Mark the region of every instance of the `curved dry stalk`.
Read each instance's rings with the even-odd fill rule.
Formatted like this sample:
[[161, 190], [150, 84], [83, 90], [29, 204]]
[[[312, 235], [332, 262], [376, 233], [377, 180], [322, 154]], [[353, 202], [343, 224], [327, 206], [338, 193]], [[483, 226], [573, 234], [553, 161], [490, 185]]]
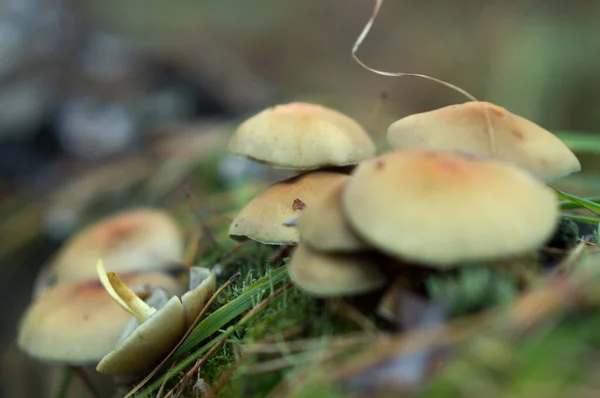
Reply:
[[[440, 79], [423, 74], [403, 72], [389, 72], [378, 70], [368, 66], [356, 55], [361, 45], [370, 31], [379, 12], [383, 2], [383, 0], [376, 0], [374, 10], [370, 18], [355, 42], [351, 54], [353, 59], [362, 67], [378, 75], [390, 77], [399, 77], [408, 76], [417, 77], [432, 81], [452, 89], [463, 95], [472, 101], [481, 102], [471, 94], [465, 90], [455, 85]], [[495, 151], [495, 145], [494, 128], [489, 113], [483, 104], [481, 104], [486, 120], [490, 142], [490, 152], [493, 157]]]

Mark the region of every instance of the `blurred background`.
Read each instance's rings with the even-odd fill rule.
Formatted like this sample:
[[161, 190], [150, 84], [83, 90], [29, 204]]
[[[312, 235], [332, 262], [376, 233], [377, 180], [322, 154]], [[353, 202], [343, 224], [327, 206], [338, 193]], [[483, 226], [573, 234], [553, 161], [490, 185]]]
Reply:
[[[170, 196], [181, 196], [183, 177], [204, 150], [222, 145], [240, 120], [273, 104], [295, 100], [319, 102], [353, 116], [376, 135], [399, 117], [467, 100], [454, 91], [423, 79], [380, 77], [361, 68], [351, 58], [351, 47], [372, 12], [373, 0], [263, 0], [259, 2], [236, 0], [203, 1], [115, 0], [0, 0], [0, 291], [4, 314], [0, 317], [1, 395], [9, 398], [48, 396], [55, 387], [55, 371], [23, 356], [13, 344], [19, 318], [29, 302], [34, 276], [65, 238], [91, 218], [134, 204], [151, 204]], [[367, 64], [378, 69], [429, 74], [462, 87], [476, 97], [494, 102], [555, 132], [600, 132], [600, 1], [530, 0], [520, 2], [459, 0], [386, 0], [372, 31], [358, 53]], [[591, 155], [581, 159], [586, 173], [561, 182], [561, 187], [582, 195], [598, 193], [600, 166]], [[234, 178], [246, 166], [228, 163], [220, 169], [222, 178]], [[89, 217], [89, 205], [101, 198], [102, 205]], [[384, 91], [388, 100], [371, 112]], [[196, 180], [215, 178], [208, 174], [195, 174]]]

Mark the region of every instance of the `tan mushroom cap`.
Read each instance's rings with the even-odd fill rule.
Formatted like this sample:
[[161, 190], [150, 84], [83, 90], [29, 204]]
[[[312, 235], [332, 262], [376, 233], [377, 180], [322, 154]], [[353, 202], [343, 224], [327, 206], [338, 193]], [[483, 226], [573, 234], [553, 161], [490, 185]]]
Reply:
[[[536, 124], [503, 108], [488, 102], [469, 102], [458, 105], [452, 105], [435, 110], [411, 115], [397, 121], [388, 128], [387, 137], [391, 146], [397, 149], [410, 149], [415, 148], [441, 150], [458, 150], [480, 155], [490, 156], [513, 163], [527, 170], [545, 181], [552, 181], [581, 170], [580, 162], [572, 151], [555, 135]], [[489, 129], [484, 111], [485, 107], [494, 128], [494, 153], [491, 152]]]
[[363, 250], [369, 246], [351, 229], [341, 208], [341, 196], [346, 183], [349, 177], [345, 177], [335, 181], [323, 191], [322, 195], [312, 201], [310, 205], [303, 210], [298, 218], [297, 227], [300, 234], [300, 240], [312, 248], [323, 251], [338, 252], [349, 252]]
[[49, 280], [48, 283], [62, 283], [97, 278], [95, 267], [98, 258], [102, 258], [107, 270], [113, 272], [120, 272], [162, 270], [171, 268], [182, 261], [184, 254], [184, 240], [182, 234], [177, 225], [168, 213], [155, 209], [143, 208], [120, 213], [100, 221], [86, 228], [68, 241], [58, 253], [49, 266], [50, 270], [46, 276]]
[[209, 269], [201, 267], [192, 267], [190, 270], [190, 280], [189, 289], [181, 298], [181, 300], [185, 309], [187, 318], [187, 324], [191, 325], [195, 320], [205, 305], [216, 291], [216, 276], [215, 272]]
[[304, 205], [309, 206], [318, 197], [323, 194], [324, 190], [337, 181], [347, 178], [345, 174], [332, 172], [316, 171], [304, 174], [276, 183], [272, 185], [249, 202], [239, 213], [230, 225], [229, 236], [235, 240], [242, 240], [251, 239], [266, 244], [293, 244], [299, 241], [299, 234], [296, 227], [288, 227], [281, 224], [299, 215]]
[[[17, 342], [19, 348], [31, 356], [46, 362], [76, 364], [89, 364], [96, 363], [114, 347], [131, 316], [116, 304], [98, 280], [78, 282], [57, 285], [44, 292], [26, 311], [20, 324]], [[124, 275], [122, 279], [137, 290], [145, 285], [161, 287], [173, 294], [181, 294], [183, 289], [173, 277], [157, 272]]]
[[274, 167], [301, 170], [308, 170], [331, 166], [343, 166], [355, 164], [374, 155], [376, 150], [374, 143], [364, 128], [351, 118], [335, 110], [311, 103], [296, 102], [274, 106], [262, 111], [242, 123], [231, 138], [228, 147], [232, 154], [245, 157]]
[[378, 256], [373, 253], [334, 254], [319, 251], [311, 248], [304, 244], [299, 244], [294, 251], [288, 267], [290, 278], [298, 287], [310, 294], [319, 297], [325, 297], [364, 294], [377, 289], [385, 285], [386, 278], [380, 267]]
[[185, 332], [186, 324], [186, 313], [182, 303], [178, 297], [172, 297], [167, 303], [148, 318], [124, 339], [119, 342], [107, 355], [102, 358], [96, 369], [99, 373], [125, 375], [136, 374], [147, 370], [158, 363], [163, 356], [172, 350]]
[[558, 199], [553, 191], [528, 173], [508, 163], [453, 153], [422, 150], [407, 150], [388, 153], [359, 165], [350, 179], [342, 197], [343, 208], [349, 221], [360, 236], [375, 247], [399, 259], [417, 262], [438, 267], [449, 267], [464, 262], [496, 259], [521, 254], [540, 247], [552, 234], [559, 219]]

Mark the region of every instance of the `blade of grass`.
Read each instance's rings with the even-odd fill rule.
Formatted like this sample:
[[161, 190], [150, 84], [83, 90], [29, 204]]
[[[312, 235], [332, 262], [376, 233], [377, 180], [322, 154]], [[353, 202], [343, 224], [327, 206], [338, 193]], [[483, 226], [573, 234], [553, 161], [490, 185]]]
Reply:
[[562, 213], [562, 216], [572, 219], [572, 220], [593, 225], [598, 225], [600, 222], [600, 218], [596, 218], [577, 215], [571, 214]]
[[559, 198], [573, 202], [579, 204], [583, 208], [588, 210], [596, 215], [600, 216], [600, 204], [596, 203], [591, 200], [585, 199], [572, 194], [555, 189], [558, 194]]
[[[560, 202], [560, 206], [561, 210], [566, 210], [579, 209], [583, 207], [581, 204], [567, 200]], [[600, 203], [600, 196], [596, 196], [592, 197], [584, 198], [585, 199], [592, 202], [596, 203]]]
[[187, 352], [219, 330], [225, 325], [252, 307], [253, 298], [258, 292], [271, 289], [271, 288], [287, 279], [287, 267], [284, 266], [261, 278], [252, 285], [241, 295], [217, 310], [203, 320], [195, 329], [177, 351], [173, 356], [176, 358]]

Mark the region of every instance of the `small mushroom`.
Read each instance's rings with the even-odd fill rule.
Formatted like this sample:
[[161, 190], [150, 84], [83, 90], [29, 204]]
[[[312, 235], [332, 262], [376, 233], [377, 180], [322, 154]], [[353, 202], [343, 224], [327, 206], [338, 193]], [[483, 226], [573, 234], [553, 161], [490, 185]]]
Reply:
[[159, 309], [154, 308], [142, 300], [131, 291], [115, 273], [107, 273], [100, 260], [97, 265], [97, 270], [100, 280], [107, 291], [116, 302], [139, 321], [140, 325], [118, 343], [98, 364], [96, 370], [101, 373], [123, 375], [140, 373], [158, 363], [162, 356], [169, 352], [176, 344], [185, 331], [186, 323], [186, 311], [179, 297], [173, 296]]
[[214, 271], [199, 267], [191, 267], [190, 272], [190, 288], [181, 298], [169, 295], [162, 289], [154, 289], [151, 296], [145, 302], [131, 293], [128, 288], [115, 273], [106, 273], [101, 261], [97, 263], [97, 270], [100, 280], [113, 299], [123, 308], [134, 316], [124, 330], [118, 343], [98, 364], [97, 369], [100, 373], [123, 375], [130, 375], [142, 372], [155, 364], [175, 346], [188, 327], [193, 323], [216, 289], [216, 276]]
[[279, 182], [272, 185], [249, 202], [239, 213], [230, 225], [229, 232], [230, 238], [240, 241], [250, 239], [264, 244], [279, 245], [287, 245], [294, 244], [299, 240], [298, 228], [285, 226], [283, 223], [299, 214], [305, 206], [310, 207], [313, 200], [323, 194], [324, 190], [336, 181], [346, 178], [345, 174], [332, 172], [314, 171]]
[[216, 275], [214, 271], [201, 267], [192, 267], [190, 270], [189, 290], [181, 296], [181, 300], [186, 311], [187, 325], [191, 325], [195, 320], [205, 305], [216, 291]]
[[351, 118], [335, 110], [311, 103], [295, 102], [271, 107], [253, 116], [241, 124], [230, 140], [228, 147], [232, 154], [243, 157], [278, 168], [298, 170], [311, 170], [333, 166], [339, 167], [353, 165], [375, 154], [375, 145], [365, 129]]
[[361, 163], [349, 179], [342, 197], [342, 204], [345, 215], [356, 232], [372, 246], [395, 258], [442, 268], [455, 266], [459, 263], [492, 260], [524, 254], [540, 247], [550, 238], [559, 220], [558, 198], [555, 192], [528, 173], [511, 164], [495, 160], [479, 158], [456, 153], [414, 149], [391, 152]]
[[[388, 128], [387, 137], [391, 146], [397, 149], [411, 149], [415, 148], [454, 151], [464, 151], [472, 154], [490, 156], [513, 163], [523, 168], [545, 181], [553, 181], [581, 170], [581, 165], [575, 154], [557, 137], [550, 132], [536, 124], [503, 108], [488, 102], [467, 102], [459, 105], [453, 105], [430, 111], [411, 115], [398, 120]], [[493, 127], [493, 146], [490, 140], [489, 127], [486, 117], [486, 112]]]
[[[324, 189], [320, 196], [312, 200], [310, 205], [298, 216], [297, 225], [301, 241], [311, 247], [326, 252], [353, 252], [367, 249], [368, 245], [352, 230], [343, 213], [341, 207], [341, 195], [349, 177], [344, 177], [335, 181], [329, 186]], [[283, 222], [284, 226], [292, 225], [296, 221], [290, 220]]]
[[[60, 364], [80, 365], [95, 364], [113, 348], [130, 317], [113, 301], [99, 281], [94, 280], [60, 284], [50, 288], [28, 307], [20, 323], [17, 341], [18, 347], [27, 354], [41, 361]], [[183, 289], [175, 279], [165, 274], [154, 272], [125, 274], [122, 279], [136, 291], [141, 292], [152, 286], [160, 286], [172, 294], [180, 294]]]
[[293, 254], [288, 267], [290, 278], [294, 284], [311, 295], [319, 297], [331, 297], [362, 294], [377, 290], [386, 284], [386, 277], [382, 270], [379, 257], [374, 253], [332, 254], [313, 249], [304, 244], [299, 244]]
[[184, 254], [184, 240], [181, 232], [169, 214], [161, 210], [142, 208], [117, 214], [91, 225], [70, 239], [61, 249], [51, 262], [42, 271], [36, 283], [36, 295], [53, 284], [78, 281], [95, 278], [97, 274], [93, 266], [98, 258], [103, 258], [108, 270], [120, 272], [162, 270], [180, 267]]

